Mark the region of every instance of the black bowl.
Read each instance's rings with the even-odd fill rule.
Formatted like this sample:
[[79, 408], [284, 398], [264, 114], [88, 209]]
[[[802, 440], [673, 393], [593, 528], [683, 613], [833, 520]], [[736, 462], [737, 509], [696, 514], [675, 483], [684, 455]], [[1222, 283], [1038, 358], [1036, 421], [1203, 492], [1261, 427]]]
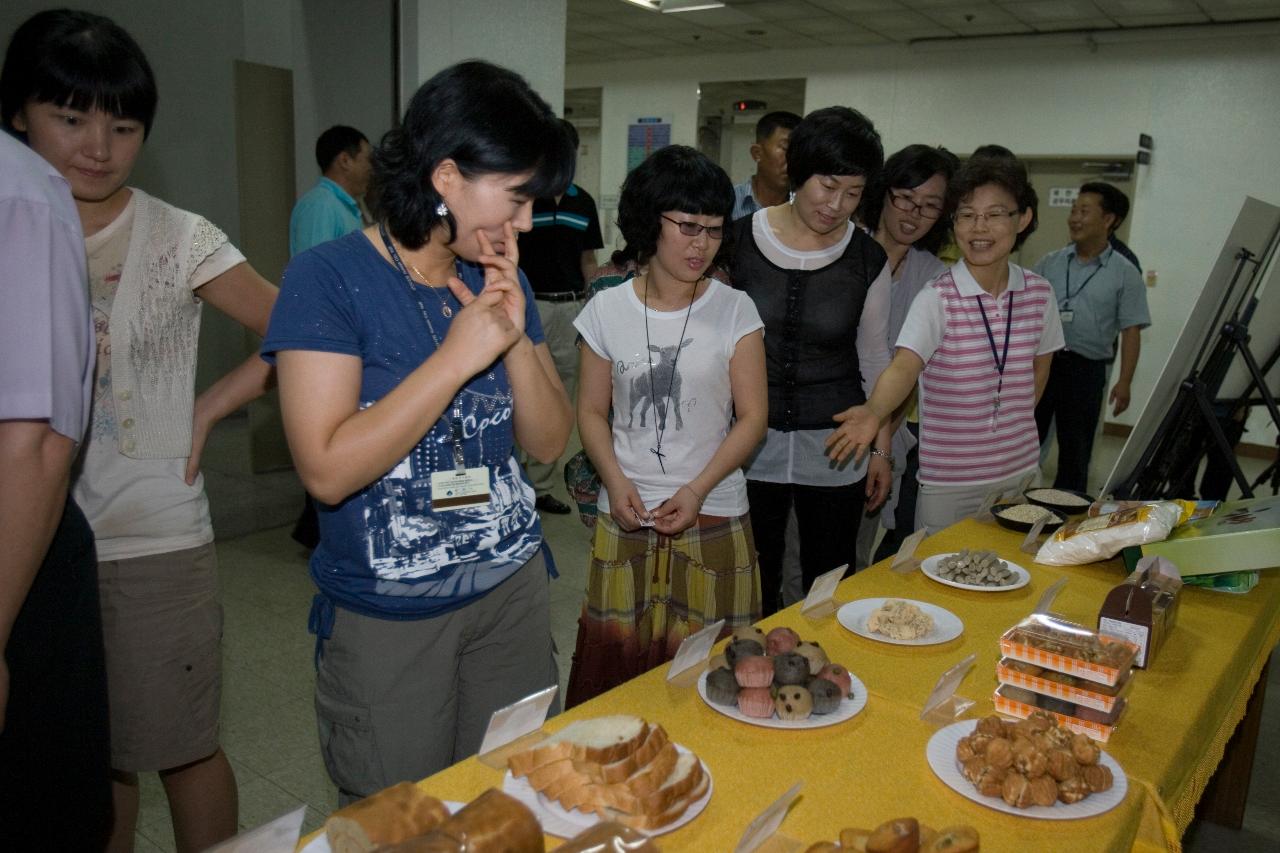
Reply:
[[[992, 506], [991, 511], [997, 523], [1001, 526], [1011, 530], [1026, 533], [1030, 531], [1034, 523], [1017, 521], [1000, 516], [1002, 510], [1015, 506], [1026, 505], [1022, 503], [1000, 503]], [[1053, 515], [1054, 519], [1046, 522], [1043, 528], [1043, 532], [1054, 532], [1068, 520], [1063, 513], [1049, 507], [1043, 507]]]
[[1095, 500], [1092, 496], [1073, 490], [1055, 489], [1078, 497], [1086, 503], [1082, 504], [1062, 504], [1054, 503], [1031, 496], [1037, 491], [1049, 489], [1053, 487], [1039, 487], [1026, 490], [1024, 496], [1028, 502], [1062, 513], [1068, 516], [1084, 514]]

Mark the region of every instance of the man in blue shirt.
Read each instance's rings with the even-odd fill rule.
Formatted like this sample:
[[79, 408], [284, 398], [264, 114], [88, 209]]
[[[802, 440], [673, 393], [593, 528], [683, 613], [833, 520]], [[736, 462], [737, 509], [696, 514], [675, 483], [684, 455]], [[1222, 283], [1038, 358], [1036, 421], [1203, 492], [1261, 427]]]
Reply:
[[1127, 409], [1131, 396], [1130, 385], [1140, 354], [1140, 330], [1151, 323], [1142, 278], [1137, 268], [1110, 244], [1110, 238], [1129, 210], [1128, 198], [1117, 187], [1101, 181], [1083, 184], [1067, 221], [1073, 243], [1044, 257], [1034, 269], [1054, 286], [1067, 348], [1055, 353], [1046, 387], [1035, 412], [1041, 441], [1045, 440], [1051, 424], [1056, 421], [1059, 452], [1055, 488], [1086, 491], [1092, 444], [1102, 406], [1110, 361], [1114, 358], [1117, 331], [1119, 335], [1120, 370], [1109, 396], [1115, 416]]
[[731, 218], [735, 220], [753, 213], [760, 208], [774, 206], [786, 202], [791, 191], [786, 167], [786, 154], [791, 132], [801, 121], [801, 116], [785, 111], [774, 111], [763, 116], [756, 124], [756, 140], [750, 150], [757, 167], [756, 174], [734, 187], [735, 203]]
[[294, 256], [316, 245], [338, 238], [363, 227], [363, 219], [356, 199], [364, 195], [368, 187], [371, 171], [371, 147], [366, 137], [353, 127], [337, 125], [323, 132], [316, 142], [316, 159], [322, 175], [317, 184], [297, 201], [290, 219], [290, 255]]

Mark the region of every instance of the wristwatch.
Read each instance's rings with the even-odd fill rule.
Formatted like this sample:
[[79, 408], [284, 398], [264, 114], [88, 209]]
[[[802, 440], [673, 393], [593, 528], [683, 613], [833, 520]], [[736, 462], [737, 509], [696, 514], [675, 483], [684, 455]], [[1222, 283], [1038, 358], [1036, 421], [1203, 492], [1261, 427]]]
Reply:
[[896, 469], [896, 462], [895, 457], [874, 447], [870, 449], [870, 453], [875, 456], [879, 456], [887, 461], [892, 471]]

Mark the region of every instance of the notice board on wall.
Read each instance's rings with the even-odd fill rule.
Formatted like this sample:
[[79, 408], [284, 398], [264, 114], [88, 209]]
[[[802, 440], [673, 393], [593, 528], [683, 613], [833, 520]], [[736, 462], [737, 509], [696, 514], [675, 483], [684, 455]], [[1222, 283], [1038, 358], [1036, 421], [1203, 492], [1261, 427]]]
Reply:
[[627, 136], [627, 169], [628, 173], [642, 162], [653, 152], [671, 144], [671, 122], [663, 117], [638, 117], [629, 124]]

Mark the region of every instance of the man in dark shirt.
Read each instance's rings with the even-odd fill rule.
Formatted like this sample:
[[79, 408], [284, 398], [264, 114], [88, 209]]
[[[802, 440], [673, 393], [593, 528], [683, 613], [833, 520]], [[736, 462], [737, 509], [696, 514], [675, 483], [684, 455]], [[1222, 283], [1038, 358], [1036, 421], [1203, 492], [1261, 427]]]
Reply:
[[[555, 198], [539, 199], [534, 202], [532, 229], [519, 237], [519, 265], [530, 282], [552, 358], [571, 400], [576, 398], [578, 359], [574, 321], [582, 307], [587, 285], [594, 276], [597, 266], [595, 253], [603, 244], [596, 205], [590, 194], [576, 184], [571, 184], [564, 194]], [[545, 464], [526, 458], [525, 466], [537, 494], [536, 505], [539, 510], [559, 514], [568, 514], [571, 508], [551, 494], [557, 463]], [[578, 148], [578, 134], [571, 123], [564, 121], [565, 130]]]

